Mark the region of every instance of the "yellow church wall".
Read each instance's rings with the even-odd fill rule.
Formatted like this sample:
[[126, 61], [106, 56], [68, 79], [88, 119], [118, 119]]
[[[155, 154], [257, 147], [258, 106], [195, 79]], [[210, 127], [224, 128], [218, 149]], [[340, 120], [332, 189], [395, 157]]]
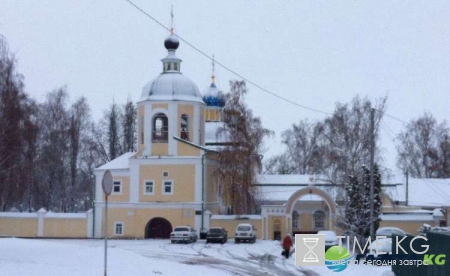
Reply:
[[[193, 202], [195, 199], [194, 189], [195, 185], [195, 165], [191, 164], [184, 165], [140, 165], [139, 192], [139, 198], [140, 202]], [[144, 180], [154, 180], [154, 195], [144, 195]], [[173, 180], [173, 195], [163, 195], [163, 180]], [[163, 177], [163, 172], [169, 172], [169, 177]]]
[[[195, 210], [190, 208], [176, 209], [146, 209], [110, 208], [108, 211], [108, 237], [115, 238], [145, 238], [145, 229], [148, 222], [152, 219], [157, 217], [161, 217], [168, 220], [171, 224], [173, 228], [177, 226], [181, 226], [186, 225], [194, 227], [195, 225]], [[123, 223], [123, 235], [114, 235], [114, 227], [116, 222], [120, 222]], [[102, 223], [102, 233], [104, 233], [104, 226]]]
[[221, 110], [218, 108], [206, 108], [204, 112], [205, 116], [205, 120], [208, 121], [220, 121], [221, 119]]
[[200, 149], [193, 146], [180, 141], [177, 141], [178, 153], [179, 156], [200, 156], [201, 152], [201, 150]]
[[234, 238], [237, 225], [242, 223], [246, 223], [251, 224], [257, 229], [257, 239], [263, 239], [262, 232], [263, 234], [262, 220], [252, 219], [247, 220], [237, 219], [211, 219], [210, 222], [210, 227], [221, 227], [225, 228], [228, 233], [228, 237], [230, 238]]
[[136, 156], [140, 157], [141, 155], [142, 157], [142, 152], [144, 148], [143, 135], [145, 129], [144, 122], [145, 107], [144, 105], [140, 105], [138, 108], [138, 138], [137, 136], [138, 150]]
[[38, 228], [38, 218], [12, 218], [6, 217], [8, 218], [0, 218], [0, 236], [28, 237], [36, 237]]
[[130, 180], [129, 176], [114, 176], [114, 171], [113, 173], [113, 181], [118, 180], [120, 180], [122, 184], [121, 190], [121, 194], [116, 194], [112, 193], [108, 198], [109, 201], [114, 202], [129, 202], [130, 198]]
[[153, 103], [151, 106], [153, 110], [156, 109], [163, 109], [168, 110], [168, 104], [166, 103]]
[[87, 237], [86, 236], [87, 223], [86, 219], [66, 219], [46, 218], [44, 222], [44, 237], [50, 237], [48, 238], [57, 237], [83, 238]]
[[167, 143], [153, 143], [152, 146], [151, 151], [151, 155], [154, 156], [167, 156], [168, 154], [168, 150], [169, 144]]
[[313, 218], [311, 214], [309, 213], [301, 213], [299, 214], [301, 229], [300, 227], [300, 231], [312, 231], [313, 229]]
[[217, 167], [216, 165], [207, 165], [207, 192], [206, 198], [207, 202], [217, 202], [218, 198], [217, 197], [218, 187], [216, 171]]

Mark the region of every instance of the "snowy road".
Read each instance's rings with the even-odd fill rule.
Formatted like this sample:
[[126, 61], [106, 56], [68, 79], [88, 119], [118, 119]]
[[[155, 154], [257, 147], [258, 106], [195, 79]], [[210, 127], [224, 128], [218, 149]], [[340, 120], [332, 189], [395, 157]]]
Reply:
[[[278, 275], [282, 276], [301, 275], [311, 276], [322, 275], [339, 275], [325, 267], [295, 267], [293, 258], [287, 260], [282, 258], [280, 242], [274, 241], [258, 241], [254, 244], [235, 244], [230, 241], [225, 244], [206, 244], [201, 240], [193, 244], [172, 244], [167, 240], [109, 240], [108, 245], [108, 275], [209, 275]], [[103, 275], [104, 240], [47, 240], [3, 238], [0, 242], [0, 275]], [[362, 265], [351, 265], [340, 275], [360, 275], [369, 276], [382, 275], [384, 271], [390, 270], [390, 267], [378, 267]]]

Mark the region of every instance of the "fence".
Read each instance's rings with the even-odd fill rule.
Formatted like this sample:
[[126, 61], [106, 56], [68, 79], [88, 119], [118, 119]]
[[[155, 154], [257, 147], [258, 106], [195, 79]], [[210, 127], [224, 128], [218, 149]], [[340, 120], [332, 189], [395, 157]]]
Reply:
[[57, 238], [89, 238], [93, 237], [93, 213], [91, 209], [85, 213], [58, 213], [48, 212], [42, 208], [37, 213], [0, 212], [0, 236], [22, 237]]

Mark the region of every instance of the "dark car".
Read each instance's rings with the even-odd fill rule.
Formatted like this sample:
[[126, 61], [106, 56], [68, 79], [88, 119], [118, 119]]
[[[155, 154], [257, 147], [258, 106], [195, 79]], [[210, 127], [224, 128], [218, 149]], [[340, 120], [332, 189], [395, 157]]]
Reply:
[[227, 231], [223, 228], [217, 227], [213, 227], [215, 228], [210, 228], [206, 236], [206, 243], [215, 242], [226, 243], [228, 239], [228, 235]]

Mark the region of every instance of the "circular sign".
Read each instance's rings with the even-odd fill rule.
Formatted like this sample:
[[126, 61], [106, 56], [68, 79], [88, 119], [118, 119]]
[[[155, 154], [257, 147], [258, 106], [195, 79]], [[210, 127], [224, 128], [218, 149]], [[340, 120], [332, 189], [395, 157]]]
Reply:
[[113, 186], [112, 174], [111, 173], [108, 169], [107, 171], [105, 171], [102, 182], [102, 186], [104, 193], [108, 196], [111, 194]]

